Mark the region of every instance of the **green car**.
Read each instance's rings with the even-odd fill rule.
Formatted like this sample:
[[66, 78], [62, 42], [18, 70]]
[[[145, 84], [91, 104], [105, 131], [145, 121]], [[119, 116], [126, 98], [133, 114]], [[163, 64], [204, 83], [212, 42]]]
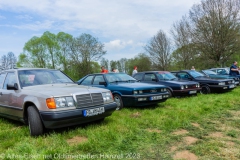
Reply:
[[239, 85], [239, 78], [237, 77], [232, 76], [228, 75], [220, 75], [210, 70], [201, 70], [200, 72], [206, 76], [214, 79], [231, 79], [235, 80], [235, 85]]

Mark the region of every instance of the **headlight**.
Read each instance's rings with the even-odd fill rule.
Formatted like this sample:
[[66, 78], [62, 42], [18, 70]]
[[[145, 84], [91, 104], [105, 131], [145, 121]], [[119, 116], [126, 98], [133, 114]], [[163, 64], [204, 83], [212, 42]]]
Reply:
[[162, 92], [166, 92], [167, 91], [166, 88], [162, 88], [161, 91]]
[[75, 103], [72, 96], [68, 96], [70, 97], [60, 97], [50, 98], [46, 99], [46, 103], [49, 109], [54, 109], [68, 107], [75, 107]]
[[196, 84], [196, 88], [199, 88], [201, 86], [198, 84]]
[[181, 86], [181, 89], [184, 89], [184, 86]]
[[225, 82], [221, 82], [219, 83], [217, 84], [219, 85], [225, 85]]
[[232, 83], [235, 83], [235, 80], [232, 80]]
[[187, 84], [186, 86], [185, 84], [185, 88], [188, 88]]
[[133, 93], [134, 94], [138, 94], [138, 91], [134, 90]]
[[144, 92], [141, 90], [139, 90], [139, 94], [142, 94]]
[[56, 108], [70, 107], [74, 107], [75, 106], [74, 103], [73, 97], [57, 97], [59, 98], [54, 98], [56, 103]]
[[108, 103], [113, 102], [113, 100], [111, 92], [103, 92], [102, 94], [104, 102], [104, 103]]

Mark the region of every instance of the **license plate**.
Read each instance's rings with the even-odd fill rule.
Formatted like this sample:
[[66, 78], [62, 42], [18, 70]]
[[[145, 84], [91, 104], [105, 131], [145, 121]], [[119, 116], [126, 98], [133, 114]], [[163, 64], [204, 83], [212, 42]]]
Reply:
[[234, 85], [230, 85], [229, 88], [234, 88], [236, 86]]
[[162, 99], [162, 96], [154, 96], [149, 98], [151, 100], [157, 100]]
[[198, 92], [196, 91], [189, 91], [189, 94], [196, 94]]
[[104, 113], [105, 112], [105, 108], [103, 107], [98, 107], [100, 108], [89, 109], [87, 110], [83, 110], [83, 116], [86, 117], [93, 116]]

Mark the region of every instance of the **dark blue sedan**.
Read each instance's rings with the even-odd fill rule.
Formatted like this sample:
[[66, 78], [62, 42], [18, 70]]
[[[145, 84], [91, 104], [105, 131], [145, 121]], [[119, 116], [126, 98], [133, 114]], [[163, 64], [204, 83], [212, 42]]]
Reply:
[[198, 82], [188, 81], [184, 80], [180, 80], [175, 76], [171, 73], [167, 71], [147, 71], [145, 72], [140, 72], [136, 73], [133, 77], [138, 80], [145, 83], [158, 84], [168, 86], [169, 88], [167, 89], [170, 94], [170, 96], [177, 96], [196, 95], [201, 90], [200, 85]]
[[163, 85], [155, 85], [137, 82], [137, 80], [130, 76], [124, 73], [109, 73], [105, 74], [99, 73], [95, 73], [97, 74], [90, 74], [84, 77], [78, 81], [76, 82], [80, 85], [84, 85], [97, 87], [109, 89], [112, 92], [114, 99], [118, 106], [117, 109], [118, 110], [126, 106], [145, 106], [155, 104], [166, 101], [169, 97], [169, 94], [167, 90], [167, 87]]

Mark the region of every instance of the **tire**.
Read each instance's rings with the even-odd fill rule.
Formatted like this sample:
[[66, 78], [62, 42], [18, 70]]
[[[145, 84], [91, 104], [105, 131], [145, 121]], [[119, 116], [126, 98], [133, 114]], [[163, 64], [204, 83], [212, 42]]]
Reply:
[[166, 89], [169, 93], [169, 98], [173, 97], [173, 95], [170, 89]]
[[117, 104], [117, 106], [116, 110], [121, 110], [123, 108], [123, 104], [121, 96], [117, 94], [114, 95], [114, 100]]
[[28, 116], [28, 122], [30, 134], [32, 136], [38, 136], [43, 134], [43, 128], [44, 130], [43, 126], [40, 116], [37, 110], [34, 106], [30, 106], [27, 108]]
[[207, 86], [202, 86], [200, 93], [203, 94], [209, 94], [210, 92], [210, 88]]

